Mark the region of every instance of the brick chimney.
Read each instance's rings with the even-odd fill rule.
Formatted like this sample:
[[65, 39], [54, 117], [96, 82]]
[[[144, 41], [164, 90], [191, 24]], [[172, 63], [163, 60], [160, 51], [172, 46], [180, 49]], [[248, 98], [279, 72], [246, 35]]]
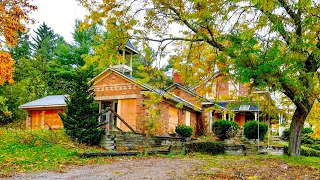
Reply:
[[179, 72], [175, 72], [173, 75], [173, 81], [174, 83], [178, 83], [182, 85], [183, 85], [183, 80], [182, 82], [181, 76]]

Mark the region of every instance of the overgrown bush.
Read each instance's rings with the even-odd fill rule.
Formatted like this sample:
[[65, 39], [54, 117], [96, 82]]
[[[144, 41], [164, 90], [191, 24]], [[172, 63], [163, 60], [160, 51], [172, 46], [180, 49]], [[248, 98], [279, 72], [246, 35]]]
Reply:
[[221, 140], [227, 139], [231, 137], [235, 136], [240, 127], [237, 123], [233, 121], [219, 120], [214, 122], [212, 126], [213, 131], [217, 137]]
[[176, 127], [175, 132], [181, 136], [184, 137], [188, 138], [186, 137], [191, 137], [193, 133], [193, 128], [189, 126], [183, 125], [179, 125], [177, 126]]
[[[249, 139], [258, 139], [258, 122], [256, 121], [250, 121], [246, 123], [245, 122], [244, 129], [244, 135]], [[265, 123], [259, 123], [259, 136], [260, 140], [263, 140], [268, 130], [268, 125]]]
[[186, 145], [189, 150], [189, 151], [193, 152], [197, 152], [213, 154], [213, 155], [218, 154], [223, 154], [225, 151], [225, 147], [223, 143], [219, 142], [195, 142]]

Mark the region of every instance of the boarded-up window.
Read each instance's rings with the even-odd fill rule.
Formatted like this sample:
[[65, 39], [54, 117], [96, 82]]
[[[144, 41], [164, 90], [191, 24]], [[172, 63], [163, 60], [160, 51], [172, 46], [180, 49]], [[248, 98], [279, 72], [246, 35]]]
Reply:
[[[118, 107], [117, 112], [120, 116], [122, 118], [135, 130], [136, 130], [136, 123], [137, 125], [136, 118], [136, 113], [137, 115], [136, 108], [137, 100], [135, 99], [121, 99], [123, 100], [118, 100]], [[118, 121], [117, 123], [119, 128], [124, 131], [130, 131], [128, 127], [118, 119], [116, 120]]]
[[[46, 110], [45, 113], [44, 122], [44, 126], [46, 127], [50, 126], [51, 129], [59, 129], [63, 128], [63, 124], [61, 119], [58, 113], [58, 110]], [[59, 111], [63, 113], [63, 110], [59, 110]]]
[[178, 109], [177, 109], [173, 107], [169, 107], [169, 132], [175, 132], [175, 128], [178, 124]]
[[41, 115], [42, 111], [40, 110], [35, 110], [37, 111], [32, 111], [31, 114], [31, 129], [41, 129], [41, 117], [42, 119]]
[[191, 115], [189, 111], [186, 111], [186, 125], [189, 126], [191, 125]]

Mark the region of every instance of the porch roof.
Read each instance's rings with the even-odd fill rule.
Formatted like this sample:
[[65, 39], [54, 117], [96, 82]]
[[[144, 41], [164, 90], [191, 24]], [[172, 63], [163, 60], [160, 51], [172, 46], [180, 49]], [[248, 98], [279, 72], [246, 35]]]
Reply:
[[[259, 111], [259, 107], [255, 105], [248, 103], [240, 103], [231, 108], [232, 111]], [[229, 102], [224, 101], [220, 102], [215, 102], [220, 106], [226, 108], [228, 108], [226, 107], [230, 104], [232, 104], [235, 102]], [[240, 109], [241, 106], [244, 106], [242, 105], [249, 106], [249, 108], [245, 110], [244, 109]]]
[[67, 95], [50, 95], [52, 96], [47, 96], [30, 102], [22, 105], [18, 107], [21, 109], [39, 108], [52, 107], [65, 107], [66, 105], [65, 98], [69, 96]]

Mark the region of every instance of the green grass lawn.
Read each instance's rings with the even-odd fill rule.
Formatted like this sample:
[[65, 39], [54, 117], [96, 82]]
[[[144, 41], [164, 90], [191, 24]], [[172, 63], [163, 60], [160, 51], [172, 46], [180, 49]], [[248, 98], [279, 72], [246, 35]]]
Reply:
[[69, 165], [78, 165], [90, 163], [106, 163], [111, 161], [110, 158], [98, 158], [86, 159], [78, 157], [78, 154], [88, 151], [92, 152], [103, 151], [103, 149], [85, 146], [74, 143], [67, 137], [63, 131], [57, 131], [39, 130], [35, 131], [27, 130], [16, 130], [1, 128], [0, 131], [0, 177], [10, 176], [17, 173], [44, 170], [60, 170]]

